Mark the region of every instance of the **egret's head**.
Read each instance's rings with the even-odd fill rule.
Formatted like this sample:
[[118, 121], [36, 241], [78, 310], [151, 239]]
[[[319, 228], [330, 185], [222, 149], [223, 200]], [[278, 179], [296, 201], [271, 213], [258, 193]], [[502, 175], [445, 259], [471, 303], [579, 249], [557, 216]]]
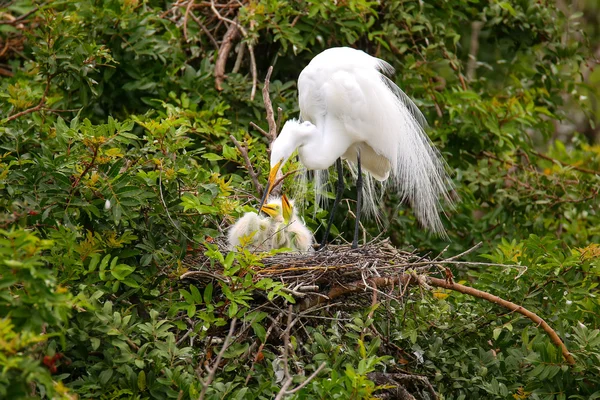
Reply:
[[277, 174], [282, 167], [297, 149], [307, 143], [309, 139], [317, 134], [317, 130], [315, 125], [307, 121], [301, 123], [297, 120], [293, 119], [287, 121], [284, 125], [281, 132], [272, 145], [270, 163], [270, 171], [266, 188], [261, 201], [261, 209], [265, 200], [269, 196], [275, 182]]
[[284, 193], [281, 198], [273, 198], [269, 200], [269, 203], [265, 204], [261, 207], [261, 211], [265, 212], [267, 214], [272, 218], [279, 221], [283, 220], [284, 223], [288, 224], [292, 218], [293, 212], [293, 205]]

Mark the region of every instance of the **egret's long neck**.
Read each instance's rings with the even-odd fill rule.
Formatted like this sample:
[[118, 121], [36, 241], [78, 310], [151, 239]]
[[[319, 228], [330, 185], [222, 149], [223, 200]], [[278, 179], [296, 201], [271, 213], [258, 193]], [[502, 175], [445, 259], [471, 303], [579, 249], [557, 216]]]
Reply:
[[337, 159], [343, 155], [351, 144], [352, 144], [348, 136], [343, 134], [344, 131], [343, 124], [333, 118], [324, 118], [320, 125], [315, 125], [319, 131], [318, 135], [311, 136], [298, 150], [301, 162], [309, 169], [314, 170], [319, 170], [326, 169], [333, 165]]

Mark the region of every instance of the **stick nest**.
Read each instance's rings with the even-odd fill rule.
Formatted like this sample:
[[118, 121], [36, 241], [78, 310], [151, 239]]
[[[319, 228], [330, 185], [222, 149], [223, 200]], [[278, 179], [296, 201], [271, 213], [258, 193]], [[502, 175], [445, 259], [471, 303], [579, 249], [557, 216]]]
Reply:
[[[300, 308], [304, 309], [330, 301], [343, 295], [353, 293], [357, 294], [371, 292], [379, 286], [386, 287], [411, 283], [427, 286], [424, 276], [437, 262], [428, 262], [417, 254], [396, 249], [387, 240], [373, 241], [354, 250], [350, 245], [330, 245], [321, 250], [308, 253], [281, 253], [267, 256], [260, 261], [261, 265], [251, 266], [256, 279], [269, 278], [282, 283], [286, 286], [285, 291], [297, 299], [303, 299]], [[222, 266], [211, 262], [209, 258], [203, 254], [185, 258], [183, 264], [189, 269], [180, 278], [202, 281], [211, 280], [229, 281], [224, 275]], [[226, 252], [226, 242], [216, 242], [221, 252]]]

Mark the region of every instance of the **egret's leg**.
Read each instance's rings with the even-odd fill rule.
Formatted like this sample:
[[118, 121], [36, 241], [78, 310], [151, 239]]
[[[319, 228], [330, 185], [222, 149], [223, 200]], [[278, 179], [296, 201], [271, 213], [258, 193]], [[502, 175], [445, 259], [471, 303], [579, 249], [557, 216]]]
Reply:
[[334, 201], [333, 207], [330, 214], [328, 224], [322, 241], [320, 247], [319, 245], [319, 250], [325, 247], [327, 243], [328, 238], [335, 214], [336, 209], [340, 201], [343, 194], [344, 188], [343, 167], [341, 158], [336, 159], [336, 167], [338, 175], [336, 194], [336, 197]]
[[356, 218], [354, 236], [352, 246], [353, 250], [358, 247], [358, 239], [360, 223], [360, 215], [362, 204], [362, 186], [363, 186], [361, 165], [360, 152], [358, 150], [357, 157], [357, 164], [358, 174], [356, 183], [357, 191], [357, 199]]

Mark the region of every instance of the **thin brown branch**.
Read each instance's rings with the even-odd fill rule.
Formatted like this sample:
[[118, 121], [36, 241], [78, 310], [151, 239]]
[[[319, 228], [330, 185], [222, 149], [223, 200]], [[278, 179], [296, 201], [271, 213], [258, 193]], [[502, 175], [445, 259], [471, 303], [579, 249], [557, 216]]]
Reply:
[[263, 135], [269, 139], [269, 133], [259, 126], [253, 122], [250, 122], [250, 125], [254, 128], [256, 129], [263, 134]]
[[456, 291], [486, 300], [499, 305], [510, 310], [521, 314], [525, 316], [541, 327], [548, 335], [554, 344], [561, 348], [563, 356], [569, 364], [574, 365], [575, 361], [565, 345], [553, 329], [540, 317], [536, 314], [524, 308], [524, 307], [503, 299], [499, 297], [483, 291], [456, 283], [451, 283], [441, 279], [429, 277], [427, 282], [434, 286]]
[[214, 379], [216, 372], [219, 367], [222, 358], [225, 352], [229, 346], [230, 342], [233, 337], [236, 324], [238, 318], [232, 318], [229, 331], [225, 339], [222, 347], [218, 354], [213, 366], [209, 369], [209, 373], [206, 379], [201, 379], [202, 389], [198, 400], [203, 400], [206, 394], [206, 391]]
[[27, 18], [31, 15], [35, 13], [41, 8], [45, 6], [48, 2], [45, 2], [30, 11], [18, 17], [12, 19], [4, 20], [0, 20], [0, 25], [14, 25], [22, 21]]
[[17, 113], [10, 116], [4, 121], [6, 123], [14, 120], [20, 117], [34, 112], [39, 111], [43, 108], [46, 101], [46, 98], [50, 88], [50, 84], [52, 79], [55, 75], [51, 75], [47, 77], [45, 90], [41, 98], [39, 103], [35, 106]]
[[[430, 285], [456, 291], [465, 294], [480, 298], [499, 305], [513, 311], [521, 314], [527, 317], [543, 329], [548, 335], [554, 344], [561, 348], [562, 354], [569, 364], [573, 365], [575, 361], [562, 341], [556, 333], [544, 320], [534, 313], [521, 306], [486, 292], [439, 278], [427, 277], [425, 281]], [[324, 299], [320, 297], [313, 298], [303, 304], [302, 308], [308, 308], [322, 303], [331, 301], [337, 298], [348, 294], [367, 291], [370, 287], [364, 280], [346, 283], [342, 286], [334, 286], [327, 294], [328, 299]], [[423, 282], [414, 275], [404, 273], [391, 277], [376, 277], [370, 278], [367, 282], [377, 287], [387, 287], [400, 284], [403, 285], [413, 285], [417, 284], [421, 285]]]
[[477, 60], [477, 56], [479, 49], [479, 35], [483, 26], [483, 21], [473, 21], [471, 24], [471, 34], [469, 54], [468, 56], [469, 58], [467, 65], [466, 74], [467, 80], [471, 81], [476, 78]]
[[261, 355], [267, 340], [276, 324], [277, 326], [278, 324], [282, 314], [278, 314], [276, 318], [274, 319], [269, 327], [266, 332], [265, 337], [265, 342], [261, 343], [257, 351], [252, 364], [245, 381], [245, 385], [248, 385], [248, 383], [250, 379], [256, 363], [257, 363], [259, 358]]
[[244, 159], [246, 166], [246, 168], [251, 178], [255, 188], [259, 193], [262, 193], [263, 187], [259, 182], [258, 175], [254, 169], [250, 160], [246, 147], [241, 145], [232, 134], [230, 138], [234, 143], [236, 147], [241, 154]]
[[277, 126], [275, 121], [273, 108], [272, 103], [270, 97], [269, 88], [271, 75], [273, 70], [273, 66], [270, 66], [267, 73], [262, 91], [263, 99], [267, 115], [267, 120], [269, 128], [269, 132], [268, 134], [271, 141], [271, 147], [277, 136]]
[[283, 360], [284, 375], [285, 379], [280, 390], [274, 400], [281, 400], [286, 396], [294, 394], [303, 388], [315, 378], [325, 366], [325, 362], [321, 363], [319, 367], [303, 382], [295, 388], [288, 390], [293, 382], [293, 378], [289, 372], [288, 357], [288, 352], [290, 347], [290, 333], [292, 326], [292, 312], [293, 308], [291, 304], [288, 308], [288, 312], [286, 328], [284, 332], [284, 347], [282, 356]]
[[597, 175], [600, 175], [600, 171], [593, 170], [580, 167], [570, 164], [564, 162], [553, 158], [535, 151], [532, 151], [532, 154], [536, 155], [536, 156], [546, 160], [560, 165], [566, 167], [585, 173]]
[[297, 169], [288, 172], [280, 177], [274, 182], [273, 186], [276, 187], [282, 183], [287, 177], [296, 173], [300, 171]]
[[215, 50], [219, 50], [219, 45], [218, 43], [212, 34], [208, 29], [196, 15], [193, 12], [190, 14], [192, 18], [207, 36], [213, 45], [215, 49]]
[[185, 41], [187, 42], [189, 41], [187, 33], [187, 27], [188, 19], [191, 9], [194, 4], [194, 0], [189, 0], [185, 11], [183, 25], [183, 33]]
[[245, 51], [246, 45], [244, 42], [240, 42], [239, 48], [238, 52], [234, 66], [232, 70], [232, 73], [238, 73], [241, 67], [242, 62]]
[[224, 36], [220, 47], [218, 51], [218, 55], [217, 60], [215, 64], [215, 85], [218, 91], [223, 90], [222, 85], [225, 78], [225, 70], [227, 59], [233, 45], [233, 41], [238, 37], [239, 31], [237, 25], [232, 23], [229, 26]]

